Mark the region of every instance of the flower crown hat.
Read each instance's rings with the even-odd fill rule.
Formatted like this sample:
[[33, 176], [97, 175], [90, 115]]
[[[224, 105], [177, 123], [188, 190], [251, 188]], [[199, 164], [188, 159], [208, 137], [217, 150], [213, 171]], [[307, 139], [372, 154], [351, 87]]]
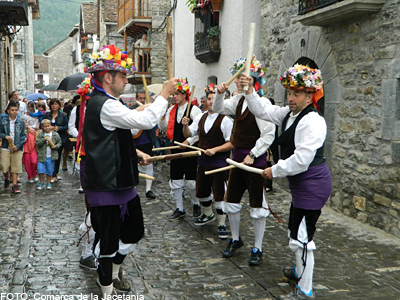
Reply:
[[297, 64], [290, 68], [285, 71], [280, 79], [281, 83], [285, 88], [299, 90], [307, 92], [315, 92], [321, 89], [323, 84], [323, 79], [321, 73], [319, 69], [313, 69], [309, 67], [304, 65]]
[[177, 90], [179, 91], [186, 96], [186, 100], [189, 100], [189, 98], [191, 94], [189, 85], [187, 79], [186, 80], [182, 78], [178, 78], [177, 81]]
[[206, 96], [207, 95], [211, 93], [215, 94], [217, 90], [216, 89], [216, 85], [212, 83], [208, 85], [205, 89]]
[[87, 73], [92, 73], [100, 71], [118, 71], [124, 73], [128, 75], [132, 75], [136, 69], [131, 58], [128, 58], [128, 54], [126, 51], [122, 51], [117, 47], [113, 45], [107, 45], [97, 52], [93, 52], [87, 63], [84, 71]]
[[323, 87], [323, 78], [319, 69], [314, 69], [304, 65], [297, 64], [292, 67], [287, 69], [280, 78], [281, 83], [285, 89], [291, 89], [313, 93], [312, 101], [315, 107], [319, 110], [317, 102], [319, 100], [324, 96]]
[[[256, 82], [254, 86], [257, 92], [260, 96], [264, 95], [262, 88], [262, 87], [266, 82], [264, 78], [262, 77], [265, 73], [267, 71], [264, 67], [263, 69], [260, 61], [257, 60], [255, 56], [254, 57], [250, 65], [250, 76], [254, 77], [256, 80]], [[232, 75], [236, 74], [239, 69], [245, 64], [246, 60], [246, 58], [239, 58], [241, 59], [237, 60], [231, 68], [230, 71]]]

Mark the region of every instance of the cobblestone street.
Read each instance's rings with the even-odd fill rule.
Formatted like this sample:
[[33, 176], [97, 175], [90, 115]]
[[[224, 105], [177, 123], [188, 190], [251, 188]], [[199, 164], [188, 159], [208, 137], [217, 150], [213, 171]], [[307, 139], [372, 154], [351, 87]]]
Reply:
[[[228, 241], [218, 239], [216, 232], [217, 221], [204, 226], [195, 226], [191, 216], [192, 209], [189, 195], [185, 197], [186, 218], [179, 221], [168, 221], [167, 216], [175, 207], [168, 184], [168, 166], [159, 164], [156, 168], [153, 190], [158, 199], [149, 200], [144, 197], [144, 179], [138, 187], [145, 218], [146, 236], [138, 245], [134, 254], [129, 256], [124, 263], [124, 271], [131, 281], [133, 290], [129, 295], [142, 299], [272, 299], [288, 292], [293, 289], [282, 275], [281, 267], [294, 265], [294, 254], [288, 249], [286, 225], [278, 223], [272, 216], [268, 217], [263, 246], [263, 263], [257, 267], [250, 267], [247, 262], [254, 242], [253, 222], [249, 215], [249, 208], [247, 198], [243, 202], [241, 236], [245, 244], [231, 259], [222, 258], [222, 252], [226, 247]], [[78, 228], [84, 217], [84, 198], [78, 191], [79, 183], [77, 174], [72, 174], [72, 162], [69, 162], [69, 171], [61, 173], [63, 180], [53, 184], [53, 190], [36, 191], [36, 185], [27, 183], [26, 173], [22, 175], [21, 195], [14, 195], [9, 191], [0, 191], [0, 261], [1, 265], [0, 292], [48, 295], [74, 295], [85, 294], [100, 295], [100, 289], [95, 285], [96, 272], [80, 269], [79, 262], [81, 248], [76, 246], [79, 239]], [[400, 299], [400, 239], [335, 212], [331, 209], [324, 208], [314, 240], [316, 241], [314, 283], [317, 299]], [[273, 211], [287, 221], [291, 195], [275, 183], [273, 192], [267, 195]]]

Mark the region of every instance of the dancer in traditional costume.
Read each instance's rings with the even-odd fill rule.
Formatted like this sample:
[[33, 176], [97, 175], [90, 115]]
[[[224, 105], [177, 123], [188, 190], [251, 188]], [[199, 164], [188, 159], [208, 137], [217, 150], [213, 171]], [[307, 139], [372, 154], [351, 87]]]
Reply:
[[[267, 151], [274, 139], [275, 127], [272, 123], [267, 122], [257, 118], [248, 110], [247, 103], [247, 96], [243, 92], [224, 101], [225, 91], [229, 88], [223, 83], [217, 86], [218, 94], [214, 97], [213, 109], [215, 112], [228, 115], [235, 115], [231, 141], [234, 147], [232, 159], [238, 162], [242, 162], [247, 165], [257, 168], [265, 168]], [[227, 191], [223, 208], [228, 215], [232, 236], [225, 251], [223, 253], [223, 257], [231, 257], [237, 249], [245, 245], [239, 235], [241, 203], [241, 199], [245, 191], [248, 190], [250, 201], [250, 215], [254, 219], [255, 241], [254, 246], [251, 251], [251, 256], [249, 261], [249, 265], [260, 265], [262, 258], [262, 244], [265, 228], [266, 218], [270, 213], [264, 192], [264, 179], [260, 175], [248, 172], [238, 168], [234, 168], [230, 172]], [[259, 61], [254, 58], [251, 64], [251, 76], [254, 77], [254, 86], [262, 97], [262, 85], [265, 81], [262, 77], [264, 72]], [[245, 64], [245, 59], [239, 59], [231, 69], [233, 75]], [[236, 83], [244, 75], [240, 75], [235, 79]]]
[[188, 126], [190, 119], [185, 117], [182, 120], [184, 137], [199, 136], [199, 147], [207, 151], [198, 158], [198, 166], [196, 182], [196, 195], [199, 199], [204, 212], [199, 218], [195, 220], [195, 225], [204, 225], [215, 220], [215, 215], [212, 209], [212, 201], [214, 197], [217, 215], [218, 225], [218, 237], [225, 240], [228, 236], [225, 220], [226, 218], [222, 208], [225, 192], [225, 172], [221, 172], [205, 176], [204, 172], [220, 168], [226, 166], [226, 161], [233, 146], [230, 140], [233, 123], [229, 118], [224, 115], [215, 113], [212, 109], [213, 101], [216, 91], [214, 84], [211, 84], [205, 89], [208, 100], [208, 111], [196, 117], [191, 125]]
[[172, 79], [164, 83], [162, 91], [153, 104], [141, 112], [127, 108], [117, 99], [123, 92], [128, 81], [127, 75], [132, 74], [134, 70], [133, 62], [126, 53], [113, 45], [107, 45], [97, 53], [93, 53], [85, 71], [92, 74], [92, 85], [94, 89], [86, 109], [84, 127], [84, 137], [86, 157], [85, 184], [85, 194], [91, 210], [91, 222], [96, 233], [95, 242], [95, 253], [98, 263], [98, 280], [104, 300], [116, 293], [114, 289], [124, 292], [131, 291], [130, 283], [123, 279], [119, 271], [126, 256], [133, 251], [134, 244], [138, 242], [143, 236], [144, 230], [143, 218], [140, 200], [135, 188], [138, 183], [138, 162], [146, 163], [147, 155], [136, 151], [130, 129], [135, 128], [144, 130], [153, 128], [164, 113], [168, 103], [166, 99], [176, 90], [176, 79]]
[[[295, 253], [296, 261], [296, 267], [283, 267], [283, 272], [286, 277], [296, 282], [297, 286], [292, 293], [277, 298], [283, 300], [314, 299], [315, 295], [312, 288], [314, 263], [314, 253], [316, 246], [313, 238], [316, 228], [316, 224], [322, 208], [328, 199], [332, 188], [331, 177], [323, 152], [327, 129], [326, 123], [323, 117], [318, 111], [317, 101], [323, 96], [323, 81], [320, 70], [303, 65], [297, 64], [285, 71], [281, 78], [281, 83], [287, 90], [288, 106], [282, 107], [269, 105], [268, 101], [257, 97], [253, 89], [249, 89], [246, 96], [249, 109], [256, 117], [273, 122], [282, 127], [283, 131], [278, 140], [281, 150], [281, 159], [273, 166], [264, 170], [263, 175], [269, 179], [287, 177], [289, 182], [289, 186], [292, 196], [292, 202], [289, 219], [289, 248]], [[248, 80], [250, 86], [252, 78], [248, 77], [242, 81]]]
[[[183, 203], [183, 198], [182, 196], [185, 183], [190, 193], [193, 206], [193, 217], [200, 217], [201, 213], [201, 208], [199, 204], [199, 200], [196, 196], [196, 184], [197, 162], [197, 157], [190, 157], [182, 159], [171, 160], [170, 165], [170, 179], [169, 183], [176, 203], [176, 208], [172, 215], [168, 216], [170, 220], [176, 220], [185, 216], [186, 214]], [[167, 139], [190, 145], [194, 145], [198, 141], [198, 137], [185, 138], [182, 130], [183, 126], [181, 122], [186, 113], [190, 94], [190, 88], [186, 79], [178, 79], [177, 89], [173, 94], [175, 105], [169, 108], [165, 116], [159, 121], [159, 128], [167, 133]], [[188, 117], [191, 120], [189, 124], [202, 112], [198, 107], [191, 105]], [[182, 146], [181, 149], [171, 151], [171, 153], [176, 153], [190, 151], [190, 149], [186, 149]]]

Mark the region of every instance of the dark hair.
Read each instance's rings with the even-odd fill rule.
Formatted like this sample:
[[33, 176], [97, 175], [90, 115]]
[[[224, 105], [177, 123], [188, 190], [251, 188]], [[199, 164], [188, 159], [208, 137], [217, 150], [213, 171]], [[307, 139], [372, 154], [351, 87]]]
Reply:
[[33, 101], [29, 101], [27, 104], [28, 110], [29, 108], [30, 107], [28, 106], [33, 105], [34, 110], [35, 108], [35, 103]]
[[273, 98], [269, 98], [270, 101], [272, 105], [275, 105], [275, 100]]
[[16, 107], [19, 108], [19, 103], [17, 101], [13, 100], [11, 100], [8, 104], [6, 109], [5, 112], [7, 114], [8, 114], [8, 110], [12, 107]]
[[[94, 76], [102, 85], [103, 83], [104, 77], [106, 73], [100, 76], [97, 75], [101, 73], [99, 72], [103, 72], [101, 71], [97, 72], [95, 72]], [[110, 74], [113, 78], [115, 78], [118, 72], [119, 71], [113, 70], [107, 72]]]
[[43, 108], [45, 110], [46, 109], [46, 105], [42, 102], [38, 102], [37, 106], [38, 110], [39, 108]]
[[59, 106], [59, 110], [61, 110], [62, 106], [61, 107], [61, 102], [57, 99], [51, 99], [50, 104], [50, 112], [51, 110], [51, 106], [55, 103], [57, 103]]
[[136, 93], [139, 94], [145, 94], [145, 91], [144, 90], [140, 90]]
[[74, 104], [74, 106], [79, 99], [80, 99], [80, 95], [75, 95], [72, 100], [72, 104]]

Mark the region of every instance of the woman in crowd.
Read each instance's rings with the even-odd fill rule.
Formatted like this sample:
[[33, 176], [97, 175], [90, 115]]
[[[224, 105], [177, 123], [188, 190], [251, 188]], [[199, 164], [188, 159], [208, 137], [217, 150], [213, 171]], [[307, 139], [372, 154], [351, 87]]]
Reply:
[[61, 137], [62, 143], [61, 147], [58, 148], [58, 158], [55, 162], [53, 177], [51, 182], [57, 182], [57, 180], [61, 180], [61, 177], [59, 175], [59, 170], [61, 157], [61, 154], [68, 140], [68, 119], [66, 115], [61, 111], [61, 102], [57, 99], [52, 99], [50, 102], [50, 111], [46, 112], [43, 119], [49, 119], [51, 123], [51, 130], [56, 131], [59, 135]]

